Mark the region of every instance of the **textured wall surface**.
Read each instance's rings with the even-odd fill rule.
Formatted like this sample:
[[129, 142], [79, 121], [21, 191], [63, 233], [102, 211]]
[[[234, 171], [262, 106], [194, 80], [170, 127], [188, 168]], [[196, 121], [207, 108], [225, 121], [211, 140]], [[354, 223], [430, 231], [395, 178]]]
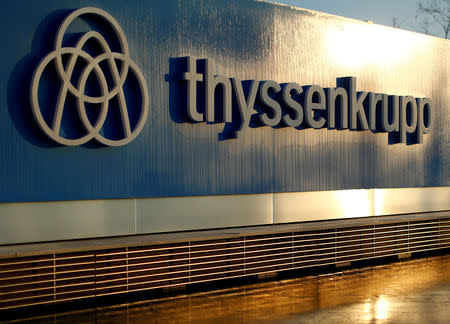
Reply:
[[[7, 202], [239, 194], [317, 191], [343, 189], [427, 187], [446, 186], [450, 184], [449, 169], [450, 41], [442, 39], [329, 15], [262, 2], [246, 1], [114, 1], [57, 1], [43, 0], [7, 2], [0, 13], [0, 36], [3, 46], [0, 63], [0, 202]], [[31, 113], [29, 93], [32, 74], [43, 57], [52, 50], [55, 33], [62, 20], [73, 10], [85, 6], [96, 6], [110, 13], [120, 24], [128, 41], [131, 58], [141, 70], [149, 90], [149, 113], [143, 132], [130, 144], [115, 148], [88, 144], [72, 147], [55, 145], [40, 132]], [[215, 61], [214, 73], [244, 80], [274, 80], [279, 83], [296, 82], [302, 85], [316, 84], [324, 87], [335, 87], [337, 77], [353, 76], [357, 78], [357, 90], [432, 98], [435, 118], [432, 133], [424, 136], [424, 143], [414, 145], [390, 144], [388, 134], [363, 131], [258, 127], [249, 129], [237, 139], [221, 139], [218, 135], [224, 127], [223, 123], [211, 124], [190, 122], [179, 117], [184, 103], [179, 80], [179, 58], [187, 56]], [[238, 113], [233, 105], [233, 116]]]

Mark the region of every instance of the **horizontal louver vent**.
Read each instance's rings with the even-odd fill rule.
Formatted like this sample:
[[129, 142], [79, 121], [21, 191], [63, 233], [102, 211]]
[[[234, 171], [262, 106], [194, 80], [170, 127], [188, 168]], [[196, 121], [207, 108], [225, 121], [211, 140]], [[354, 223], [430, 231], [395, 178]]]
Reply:
[[248, 236], [161, 245], [152, 245], [83, 252], [53, 254], [19, 258], [0, 259], [0, 310], [103, 296], [206, 282], [214, 280], [227, 279], [303, 268], [337, 264], [410, 253], [441, 249], [450, 247], [450, 219], [435, 219], [433, 220], [364, 226], [351, 228], [340, 228], [317, 231], [280, 233], [269, 235]]

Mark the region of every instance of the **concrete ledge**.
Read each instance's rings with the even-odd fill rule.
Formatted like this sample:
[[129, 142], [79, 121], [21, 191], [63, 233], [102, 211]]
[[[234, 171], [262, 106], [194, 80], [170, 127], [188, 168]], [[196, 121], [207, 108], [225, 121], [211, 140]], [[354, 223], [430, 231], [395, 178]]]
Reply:
[[396, 215], [390, 216], [368, 217], [349, 219], [332, 220], [272, 225], [205, 230], [139, 235], [79, 240], [61, 241], [55, 242], [6, 245], [0, 246], [0, 258], [7, 258], [49, 254], [58, 253], [68, 253], [78, 251], [88, 251], [119, 248], [125, 246], [129, 247], [158, 244], [164, 244], [191, 241], [211, 240], [218, 239], [289, 232], [311, 231], [322, 230], [333, 228], [345, 228], [372, 225], [388, 224], [400, 222], [409, 222], [438, 219], [450, 219], [450, 210], [445, 211], [425, 213]]

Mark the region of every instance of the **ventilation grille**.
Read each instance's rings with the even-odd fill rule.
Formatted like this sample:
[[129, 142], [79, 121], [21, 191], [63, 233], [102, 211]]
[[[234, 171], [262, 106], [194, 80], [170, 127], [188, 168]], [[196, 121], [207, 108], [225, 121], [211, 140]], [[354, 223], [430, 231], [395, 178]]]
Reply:
[[432, 220], [375, 225], [308, 232], [294, 232], [232, 238], [225, 239], [130, 247], [96, 251], [54, 254], [10, 259], [0, 259], [0, 310], [36, 305], [56, 303], [81, 299], [206, 282], [214, 280], [227, 279], [297, 269], [350, 262], [417, 252], [441, 249], [450, 247], [450, 219], [436, 219]]

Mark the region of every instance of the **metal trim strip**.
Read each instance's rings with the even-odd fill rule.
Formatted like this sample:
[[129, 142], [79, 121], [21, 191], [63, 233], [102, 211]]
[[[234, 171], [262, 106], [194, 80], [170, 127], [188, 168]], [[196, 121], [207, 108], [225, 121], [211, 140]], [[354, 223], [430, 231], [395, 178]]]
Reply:
[[315, 221], [412, 213], [441, 211], [450, 209], [450, 187], [430, 187], [426, 188], [401, 188], [345, 190], [244, 195], [128, 199], [19, 203], [0, 203], [0, 245], [102, 237], [209, 229]]

